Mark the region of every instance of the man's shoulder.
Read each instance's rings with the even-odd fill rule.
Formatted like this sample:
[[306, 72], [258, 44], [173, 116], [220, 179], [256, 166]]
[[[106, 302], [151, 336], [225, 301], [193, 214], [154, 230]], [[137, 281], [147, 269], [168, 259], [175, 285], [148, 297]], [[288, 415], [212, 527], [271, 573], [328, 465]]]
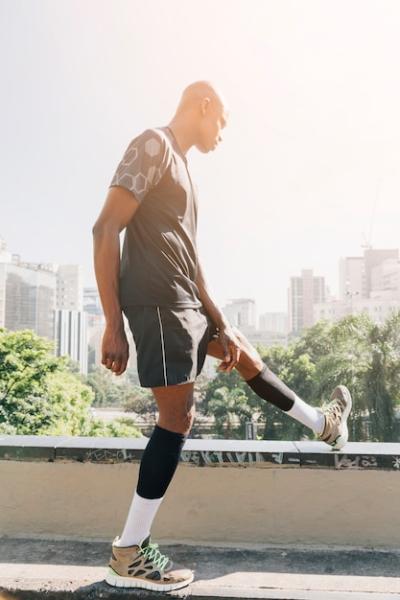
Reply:
[[155, 140], [161, 143], [166, 145], [171, 146], [171, 142], [169, 137], [167, 133], [165, 132], [163, 128], [159, 127], [153, 127], [151, 128], [147, 128], [143, 130], [138, 134], [134, 137], [132, 141], [140, 141], [145, 143], [150, 140]]
[[131, 140], [131, 144], [142, 146], [144, 150], [149, 156], [154, 157], [158, 155], [169, 155], [172, 153], [173, 149], [170, 138], [164, 130], [160, 127], [155, 127], [151, 128], [148, 128], [144, 130]]

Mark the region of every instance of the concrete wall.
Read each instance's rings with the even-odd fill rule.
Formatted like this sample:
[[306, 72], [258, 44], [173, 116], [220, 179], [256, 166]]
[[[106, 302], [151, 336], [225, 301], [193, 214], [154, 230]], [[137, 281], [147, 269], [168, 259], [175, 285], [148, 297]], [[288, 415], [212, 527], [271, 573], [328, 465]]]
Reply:
[[[282, 466], [263, 468], [229, 465], [197, 467], [191, 464], [180, 463], [153, 524], [152, 535], [155, 541], [232, 542], [325, 544], [400, 548], [399, 470], [306, 468], [286, 468]], [[110, 540], [121, 533], [137, 481], [139, 463], [98, 464], [89, 462], [26, 462], [22, 460], [0, 460], [0, 535], [92, 538]]]

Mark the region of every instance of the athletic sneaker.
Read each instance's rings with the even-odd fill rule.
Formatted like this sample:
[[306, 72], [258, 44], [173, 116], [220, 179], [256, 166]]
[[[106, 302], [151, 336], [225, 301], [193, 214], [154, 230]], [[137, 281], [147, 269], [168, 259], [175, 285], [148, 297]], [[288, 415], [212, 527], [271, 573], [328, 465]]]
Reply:
[[189, 569], [179, 569], [171, 570], [173, 563], [168, 556], [162, 554], [158, 549], [158, 544], [150, 542], [150, 534], [141, 544], [121, 547], [115, 545], [119, 535], [114, 540], [112, 546], [112, 552], [105, 581], [111, 585], [116, 587], [139, 588], [161, 591], [168, 591], [181, 588], [191, 583], [194, 577], [193, 571]]
[[339, 385], [332, 392], [329, 403], [317, 409], [325, 415], [325, 425], [323, 431], [317, 438], [331, 445], [336, 450], [340, 449], [348, 442], [348, 434], [347, 419], [351, 410], [352, 404], [352, 400], [350, 392], [347, 387], [343, 385]]

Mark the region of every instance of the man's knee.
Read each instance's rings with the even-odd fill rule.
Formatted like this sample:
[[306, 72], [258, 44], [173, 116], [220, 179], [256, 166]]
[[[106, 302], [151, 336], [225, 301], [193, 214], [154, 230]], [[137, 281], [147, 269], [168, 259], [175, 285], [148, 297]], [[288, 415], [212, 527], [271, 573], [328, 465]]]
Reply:
[[159, 415], [158, 423], [160, 427], [164, 427], [166, 429], [187, 435], [190, 431], [192, 427], [195, 417], [195, 411], [194, 406], [192, 409], [173, 413], [171, 412], [164, 413], [163, 415]]
[[193, 394], [193, 386], [187, 388], [187, 394], [182, 386], [177, 390], [177, 386], [170, 386], [165, 388], [161, 392], [154, 390], [153, 391], [157, 401], [159, 410], [159, 417], [158, 422], [159, 426], [172, 431], [187, 434], [189, 433], [193, 424], [196, 412]]
[[196, 412], [195, 411], [195, 406], [194, 401], [187, 403], [174, 413], [170, 415], [171, 420], [173, 424], [180, 428], [182, 433], [186, 431], [189, 432], [193, 424]]

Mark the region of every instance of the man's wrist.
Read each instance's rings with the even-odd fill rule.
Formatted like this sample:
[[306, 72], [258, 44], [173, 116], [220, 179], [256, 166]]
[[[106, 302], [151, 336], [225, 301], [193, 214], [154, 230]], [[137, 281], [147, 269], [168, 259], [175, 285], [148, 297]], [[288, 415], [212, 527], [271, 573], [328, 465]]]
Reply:
[[124, 331], [124, 322], [121, 314], [121, 316], [120, 317], [106, 318], [106, 325], [109, 329]]
[[216, 324], [216, 326], [220, 331], [230, 327], [230, 324], [226, 318], [222, 315], [221, 317], [217, 319]]
[[207, 293], [207, 295], [201, 297], [202, 303], [212, 321], [214, 325], [219, 331], [231, 326], [229, 322], [224, 314], [218, 307], [210, 298]]

